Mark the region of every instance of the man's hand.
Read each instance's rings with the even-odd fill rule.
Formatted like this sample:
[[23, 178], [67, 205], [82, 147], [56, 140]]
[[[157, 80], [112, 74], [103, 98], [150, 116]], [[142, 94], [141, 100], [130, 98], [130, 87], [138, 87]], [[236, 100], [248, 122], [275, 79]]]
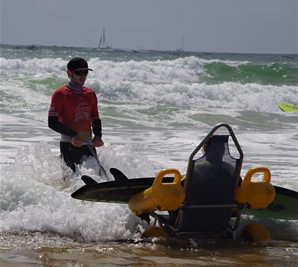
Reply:
[[101, 138], [102, 137], [96, 136], [95, 135], [92, 141], [92, 145], [95, 147], [100, 147], [104, 145], [104, 143]]
[[71, 141], [71, 143], [73, 146], [80, 147], [86, 144], [85, 143], [81, 138], [80, 135], [77, 135], [73, 137]]

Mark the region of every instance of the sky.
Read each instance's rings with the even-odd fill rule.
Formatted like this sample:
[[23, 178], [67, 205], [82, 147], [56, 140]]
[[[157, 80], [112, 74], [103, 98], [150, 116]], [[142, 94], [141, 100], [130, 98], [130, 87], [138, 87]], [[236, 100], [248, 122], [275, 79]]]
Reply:
[[107, 42], [114, 48], [134, 50], [142, 49], [149, 50], [174, 50], [179, 49], [184, 38], [184, 51], [207, 52], [259, 53], [271, 53], [298, 54], [298, 0], [0, 0], [0, 40], [1, 44], [26, 45], [39, 45], [81, 47], [97, 47], [102, 29], [105, 28]]

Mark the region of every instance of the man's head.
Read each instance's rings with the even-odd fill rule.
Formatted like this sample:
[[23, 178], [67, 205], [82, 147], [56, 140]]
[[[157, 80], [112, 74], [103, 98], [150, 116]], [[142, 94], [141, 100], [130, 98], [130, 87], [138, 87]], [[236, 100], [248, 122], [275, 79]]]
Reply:
[[88, 64], [86, 60], [82, 58], [76, 57], [75, 57], [68, 62], [67, 67], [67, 74], [73, 84], [81, 86], [85, 83], [88, 73], [88, 71], [92, 71], [92, 69], [88, 68]]

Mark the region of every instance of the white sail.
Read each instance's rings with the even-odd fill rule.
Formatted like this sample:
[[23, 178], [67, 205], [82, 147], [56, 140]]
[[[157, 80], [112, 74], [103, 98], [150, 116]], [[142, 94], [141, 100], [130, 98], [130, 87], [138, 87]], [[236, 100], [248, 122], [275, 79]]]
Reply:
[[103, 49], [110, 48], [110, 47], [106, 41], [105, 34], [105, 30], [103, 27], [103, 31], [100, 37], [100, 38], [98, 46], [99, 49]]

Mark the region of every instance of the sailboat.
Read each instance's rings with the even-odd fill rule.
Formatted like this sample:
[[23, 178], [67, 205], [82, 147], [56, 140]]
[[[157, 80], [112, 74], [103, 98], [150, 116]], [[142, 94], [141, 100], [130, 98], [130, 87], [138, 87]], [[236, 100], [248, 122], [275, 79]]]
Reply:
[[184, 37], [182, 37], [180, 49], [179, 47], [176, 51], [184, 51]]
[[100, 37], [99, 43], [98, 46], [99, 49], [104, 49], [111, 48], [106, 41], [105, 34], [105, 30], [103, 27], [103, 31]]

